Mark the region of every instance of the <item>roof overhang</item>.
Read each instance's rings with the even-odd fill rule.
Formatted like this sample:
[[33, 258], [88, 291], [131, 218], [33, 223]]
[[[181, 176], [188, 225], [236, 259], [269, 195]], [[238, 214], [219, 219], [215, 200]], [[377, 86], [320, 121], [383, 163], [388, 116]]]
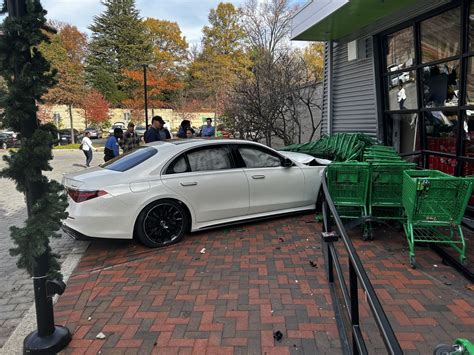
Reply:
[[315, 41], [320, 41], [337, 40], [345, 37], [385, 17], [401, 11], [416, 3], [416, 0], [311, 0], [292, 18], [292, 39], [296, 40]]

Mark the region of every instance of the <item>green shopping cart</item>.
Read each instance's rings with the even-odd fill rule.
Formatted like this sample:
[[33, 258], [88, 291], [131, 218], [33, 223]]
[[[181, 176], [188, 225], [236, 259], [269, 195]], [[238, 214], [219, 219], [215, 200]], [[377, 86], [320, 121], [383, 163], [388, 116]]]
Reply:
[[448, 245], [458, 252], [461, 263], [466, 264], [466, 246], [463, 233], [460, 224], [473, 189], [472, 179], [466, 178], [454, 177], [435, 170], [405, 170], [403, 178], [402, 200], [407, 218], [404, 228], [409, 246], [409, 260], [412, 268], [416, 268], [415, 254], [414, 249], [416, 243], [435, 243]]

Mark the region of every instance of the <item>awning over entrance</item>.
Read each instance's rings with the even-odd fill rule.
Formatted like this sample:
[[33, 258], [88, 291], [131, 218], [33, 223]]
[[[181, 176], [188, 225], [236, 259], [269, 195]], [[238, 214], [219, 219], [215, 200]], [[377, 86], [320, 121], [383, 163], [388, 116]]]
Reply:
[[416, 0], [312, 0], [293, 17], [292, 24], [292, 39], [297, 40], [323, 41], [340, 39], [375, 22], [387, 16], [400, 11], [416, 3]]

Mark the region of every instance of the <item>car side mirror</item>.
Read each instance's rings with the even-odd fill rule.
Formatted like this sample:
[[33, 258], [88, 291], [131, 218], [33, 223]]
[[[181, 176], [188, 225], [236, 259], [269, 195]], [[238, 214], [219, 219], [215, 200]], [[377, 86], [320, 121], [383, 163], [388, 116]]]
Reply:
[[288, 168], [293, 166], [294, 165], [292, 161], [293, 160], [291, 160], [288, 158], [284, 158], [283, 163], [283, 167], [287, 167]]

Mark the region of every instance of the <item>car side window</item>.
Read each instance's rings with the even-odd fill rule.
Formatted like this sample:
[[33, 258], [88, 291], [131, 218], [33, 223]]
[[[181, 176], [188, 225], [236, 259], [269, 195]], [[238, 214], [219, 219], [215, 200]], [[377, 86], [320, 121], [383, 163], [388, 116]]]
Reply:
[[185, 157], [183, 154], [182, 156], [178, 157], [167, 169], [166, 173], [169, 174], [175, 174], [188, 172], [188, 168]]
[[211, 147], [209, 148], [201, 149], [187, 153], [189, 164], [192, 172], [231, 169], [232, 167], [231, 155], [227, 147]]
[[258, 168], [281, 167], [282, 165], [281, 158], [275, 155], [270, 152], [262, 151], [264, 150], [248, 147], [239, 147], [238, 149], [241, 156], [247, 168]]

